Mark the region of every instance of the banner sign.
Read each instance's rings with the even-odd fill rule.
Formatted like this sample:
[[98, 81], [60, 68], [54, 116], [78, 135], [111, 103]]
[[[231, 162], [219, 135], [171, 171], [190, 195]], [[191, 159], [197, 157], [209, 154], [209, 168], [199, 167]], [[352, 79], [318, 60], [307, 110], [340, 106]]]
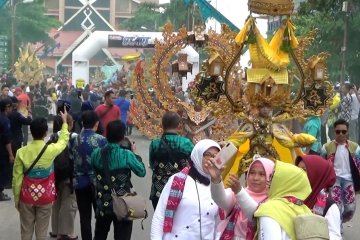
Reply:
[[153, 48], [155, 47], [154, 42], [154, 38], [149, 36], [129, 36], [113, 35], [109, 35], [108, 38], [108, 47], [130, 48]]

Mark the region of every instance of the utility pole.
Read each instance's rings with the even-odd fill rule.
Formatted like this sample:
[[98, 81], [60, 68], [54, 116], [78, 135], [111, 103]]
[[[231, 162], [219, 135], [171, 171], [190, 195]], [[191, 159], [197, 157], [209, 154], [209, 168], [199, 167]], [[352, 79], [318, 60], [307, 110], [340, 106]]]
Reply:
[[16, 50], [16, 40], [15, 36], [16, 28], [16, 9], [18, 4], [23, 3], [31, 3], [35, 1], [33, 0], [23, 0], [21, 1], [11, 0], [11, 67], [13, 67], [16, 60], [16, 53], [15, 48]]
[[349, 3], [348, 1], [344, 1], [343, 3], [342, 10], [345, 13], [344, 18], [344, 32], [343, 41], [343, 45], [341, 48], [342, 57], [341, 66], [341, 76], [340, 83], [342, 86], [345, 81], [346, 63], [347, 44], [348, 27], [349, 15]]
[[194, 33], [195, 29], [195, 17], [196, 5], [194, 1], [193, 5], [192, 20], [192, 30]]
[[16, 7], [15, 0], [11, 0], [11, 69], [14, 65], [15, 61], [15, 13]]

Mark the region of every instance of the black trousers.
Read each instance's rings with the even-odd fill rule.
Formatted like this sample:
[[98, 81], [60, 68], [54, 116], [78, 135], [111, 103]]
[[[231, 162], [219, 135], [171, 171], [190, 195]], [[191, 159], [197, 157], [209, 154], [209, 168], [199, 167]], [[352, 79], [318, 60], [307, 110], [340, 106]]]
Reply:
[[9, 170], [10, 166], [9, 157], [8, 155], [0, 155], [0, 193], [3, 192], [4, 189], [7, 183]]
[[[5, 188], [11, 188], [12, 184], [13, 168], [13, 162], [9, 162], [9, 164], [7, 168], [6, 179], [5, 184]], [[20, 141], [12, 141], [11, 144], [13, 155], [15, 158], [17, 150], [21, 148], [22, 146], [22, 142]]]
[[153, 198], [155, 199], [151, 199], [151, 201], [155, 212], [159, 199], [160, 198]]
[[82, 189], [79, 189], [75, 190], [77, 202], [79, 213], [80, 218], [81, 238], [83, 240], [92, 240], [92, 230], [91, 226], [92, 212], [93, 208], [95, 212], [95, 208], [96, 204], [95, 199], [95, 190], [94, 186], [90, 186]]
[[102, 217], [97, 217], [96, 220], [95, 231], [95, 235], [94, 240], [106, 240], [112, 222], [113, 222], [114, 228], [114, 240], [131, 240], [132, 228], [133, 222], [131, 221], [118, 221], [115, 216], [104, 216]]
[[128, 136], [132, 134], [133, 124], [127, 124], [126, 132], [126, 136], [127, 134]]
[[28, 141], [28, 135], [29, 127], [28, 125], [24, 125], [22, 126], [23, 138], [24, 136], [23, 142], [23, 146], [26, 146]]

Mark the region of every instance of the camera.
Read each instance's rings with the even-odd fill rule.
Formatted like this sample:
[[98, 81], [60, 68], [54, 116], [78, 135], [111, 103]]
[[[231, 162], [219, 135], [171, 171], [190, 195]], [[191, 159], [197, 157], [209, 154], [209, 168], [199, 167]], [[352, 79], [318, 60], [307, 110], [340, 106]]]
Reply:
[[71, 106], [70, 102], [69, 102], [65, 100], [58, 100], [57, 105], [57, 111], [56, 111], [58, 115], [60, 112], [64, 112], [64, 110], [65, 108], [67, 112], [70, 112], [71, 110]]

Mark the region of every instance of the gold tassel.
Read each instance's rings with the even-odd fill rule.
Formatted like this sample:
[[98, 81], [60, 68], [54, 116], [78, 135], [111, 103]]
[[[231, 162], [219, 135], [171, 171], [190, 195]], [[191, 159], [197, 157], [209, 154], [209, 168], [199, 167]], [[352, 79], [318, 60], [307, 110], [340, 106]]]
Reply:
[[250, 29], [252, 25], [254, 20], [253, 17], [250, 16], [246, 22], [244, 26], [241, 30], [237, 35], [235, 38], [235, 42], [239, 45], [242, 45], [247, 39], [248, 34]]
[[291, 20], [289, 19], [287, 22], [287, 26], [289, 37], [290, 43], [292, 48], [295, 49], [298, 47], [299, 43], [296, 37], [295, 33], [295, 29], [296, 29], [294, 25], [293, 25]]
[[283, 25], [278, 29], [271, 40], [270, 44], [268, 45], [276, 52], [278, 52], [283, 41], [285, 29], [285, 26]]

